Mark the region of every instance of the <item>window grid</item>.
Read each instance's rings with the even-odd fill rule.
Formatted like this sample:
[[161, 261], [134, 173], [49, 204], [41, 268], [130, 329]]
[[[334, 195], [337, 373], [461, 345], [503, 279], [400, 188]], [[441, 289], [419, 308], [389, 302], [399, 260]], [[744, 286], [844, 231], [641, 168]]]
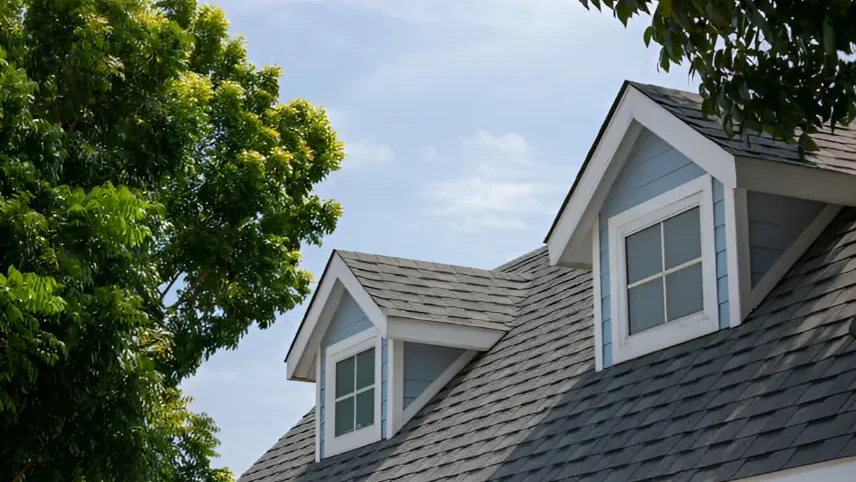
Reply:
[[[358, 386], [357, 380], [359, 371], [358, 368], [358, 356], [365, 352], [362, 352], [355, 355], [337, 361], [335, 365], [337, 370], [339, 364], [353, 358], [354, 360], [354, 374], [353, 376], [354, 390], [340, 397], [335, 397], [335, 386], [333, 387], [334, 393], [334, 408], [336, 403], [349, 398], [354, 398], [354, 410], [353, 425], [349, 431], [334, 435], [339, 436], [356, 431], [357, 429], [356, 403], [358, 394], [374, 389], [377, 382], [375, 379], [371, 384], [359, 389], [355, 388]], [[338, 378], [338, 373], [336, 375]]]
[[[648, 282], [661, 278], [663, 278], [664, 323], [669, 323], [667, 292], [667, 275], [702, 262], [702, 256], [668, 269], [666, 269], [665, 238], [665, 222], [686, 212], [699, 207], [698, 205], [694, 205], [665, 219], [661, 220], [658, 224], [660, 233], [661, 263], [661, 271], [658, 273], [632, 283], [627, 284], [627, 288], [628, 294], [630, 289]], [[632, 235], [645, 229], [645, 228], [636, 231], [625, 236], [625, 240]]]

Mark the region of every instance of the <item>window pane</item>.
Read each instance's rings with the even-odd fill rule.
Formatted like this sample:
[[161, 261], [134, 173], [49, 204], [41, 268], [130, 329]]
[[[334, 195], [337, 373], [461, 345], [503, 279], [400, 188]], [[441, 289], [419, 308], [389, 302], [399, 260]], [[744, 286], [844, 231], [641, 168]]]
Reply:
[[628, 305], [630, 334], [634, 334], [646, 330], [664, 323], [663, 278], [657, 278], [657, 279], [644, 283], [628, 290]]
[[335, 395], [337, 399], [354, 391], [354, 366], [355, 358], [351, 357], [341, 361], [336, 364], [336, 388]]
[[695, 208], [664, 221], [665, 259], [665, 267], [668, 269], [701, 257], [699, 208]]
[[358, 429], [374, 424], [374, 388], [372, 388], [356, 395], [356, 429]]
[[373, 348], [361, 353], [356, 356], [357, 362], [357, 372], [356, 389], [358, 390], [367, 386], [374, 384], [375, 366], [375, 349]]
[[662, 271], [661, 254], [661, 240], [660, 225], [658, 224], [626, 237], [626, 244], [627, 272], [627, 282], [630, 284], [653, 275]]
[[701, 311], [703, 306], [702, 262], [669, 274], [666, 279], [668, 315], [669, 321], [677, 319], [687, 315]]
[[335, 436], [337, 436], [353, 431], [354, 427], [355, 414], [354, 403], [355, 397], [349, 397], [335, 403]]

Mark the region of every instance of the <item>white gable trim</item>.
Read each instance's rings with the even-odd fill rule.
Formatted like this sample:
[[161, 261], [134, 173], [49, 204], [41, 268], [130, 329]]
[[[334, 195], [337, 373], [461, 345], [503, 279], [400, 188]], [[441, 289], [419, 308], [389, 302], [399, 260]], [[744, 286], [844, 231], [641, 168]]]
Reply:
[[827, 205], [817, 216], [778, 258], [751, 292], [751, 304], [749, 311], [756, 308], [774, 288], [791, 268], [803, 255], [839, 212], [842, 207], [834, 205]]
[[318, 287], [310, 307], [296, 336], [293, 346], [286, 359], [287, 367], [287, 378], [291, 380], [315, 381], [315, 374], [312, 368], [312, 359], [330, 323], [345, 290], [350, 294], [367, 317], [382, 336], [386, 337], [387, 327], [386, 317], [359, 282], [338, 254], [334, 252]]
[[830, 482], [850, 482], [854, 480], [854, 474], [856, 474], [856, 457], [848, 457], [821, 463], [775, 472], [753, 477], [738, 479], [738, 482], [815, 482], [819, 481]]
[[551, 264], [572, 267], [591, 267], [593, 262], [588, 244], [591, 240], [591, 227], [612, 184], [631, 151], [636, 138], [644, 126], [721, 182], [727, 188], [735, 188], [737, 176], [734, 157], [715, 143], [695, 130], [633, 87], [629, 86], [621, 99], [575, 189], [547, 242]]

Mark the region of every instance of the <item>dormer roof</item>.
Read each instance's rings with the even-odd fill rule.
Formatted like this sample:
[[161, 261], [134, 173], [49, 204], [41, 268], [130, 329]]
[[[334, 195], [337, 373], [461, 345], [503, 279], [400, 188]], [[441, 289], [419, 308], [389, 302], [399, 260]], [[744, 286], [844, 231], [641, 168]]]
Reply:
[[328, 306], [328, 299], [337, 299], [337, 290], [347, 290], [383, 336], [402, 340], [483, 351], [489, 348], [512, 327], [520, 303], [526, 295], [529, 278], [523, 275], [340, 250], [334, 250], [286, 357], [289, 378], [314, 382], [313, 356], [326, 328], [326, 322], [335, 307]]
[[360, 283], [386, 316], [430, 321], [438, 323], [479, 327], [507, 331], [515, 320], [519, 305], [525, 296], [530, 278], [522, 275], [393, 257], [337, 250], [337, 254], [341, 257]]

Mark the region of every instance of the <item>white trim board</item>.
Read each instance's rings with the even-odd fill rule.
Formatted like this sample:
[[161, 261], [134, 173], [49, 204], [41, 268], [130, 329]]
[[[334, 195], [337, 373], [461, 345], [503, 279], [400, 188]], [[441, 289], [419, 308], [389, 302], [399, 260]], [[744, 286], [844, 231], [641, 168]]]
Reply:
[[593, 267], [592, 272], [594, 319], [595, 359], [595, 370], [599, 371], [603, 370], [603, 328], [602, 305], [602, 295], [601, 288], [602, 278], [600, 258], [600, 225], [599, 216], [596, 215], [592, 230], [592, 251]]
[[738, 157], [737, 162], [737, 187], [753, 191], [823, 202], [829, 204], [856, 206], [856, 175], [785, 162], [743, 157]]
[[[709, 334], [719, 329], [713, 207], [712, 176], [705, 175], [610, 218], [608, 224], [610, 271], [610, 297], [611, 305], [613, 362], [617, 364], [635, 358]], [[682, 212], [696, 207], [699, 209], [703, 300], [702, 311], [672, 321], [631, 335], [628, 326], [625, 239], [628, 235], [659, 223]]]
[[778, 258], [751, 292], [749, 312], [757, 307], [778, 284], [791, 267], [797, 262], [840, 211], [842, 206], [832, 205], [826, 205], [816, 217]]
[[821, 463], [809, 465], [747, 478], [737, 479], [737, 482], [815, 482], [819, 481], [828, 482], [852, 482], [856, 473], [856, 457], [848, 457]]
[[388, 337], [398, 340], [480, 351], [488, 351], [508, 331], [479, 327], [397, 317], [389, 317], [388, 324]]
[[591, 267], [593, 262], [588, 244], [592, 240], [591, 227], [615, 178], [626, 160], [643, 126], [662, 139], [721, 182], [727, 188], [735, 188], [737, 176], [734, 157], [717, 144], [698, 132], [631, 85], [625, 91], [590, 159], [573, 194], [561, 214], [547, 242], [551, 264], [572, 267]]

